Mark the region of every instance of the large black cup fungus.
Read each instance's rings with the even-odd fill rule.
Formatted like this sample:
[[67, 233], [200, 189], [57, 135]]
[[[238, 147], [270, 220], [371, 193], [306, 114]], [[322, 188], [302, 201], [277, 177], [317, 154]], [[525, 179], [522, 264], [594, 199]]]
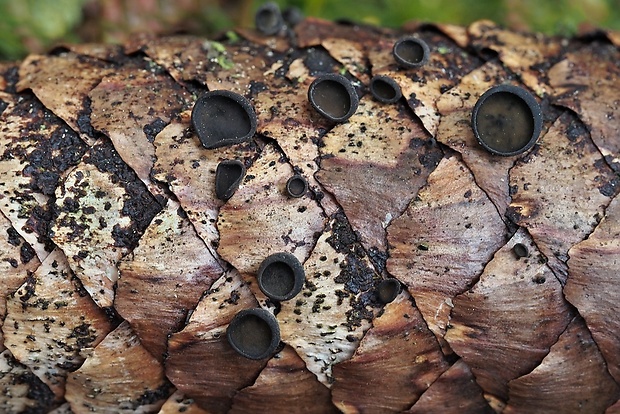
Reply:
[[499, 85], [487, 90], [479, 99], [474, 107], [472, 114], [472, 126], [475, 137], [483, 148], [496, 155], [511, 156], [525, 152], [535, 145], [542, 128], [542, 114], [540, 106], [532, 94], [522, 88], [511, 85]]
[[397, 40], [394, 44], [392, 52], [394, 58], [398, 65], [404, 68], [416, 68], [422, 66], [428, 62], [430, 55], [430, 48], [426, 42], [414, 36], [404, 36]]
[[299, 198], [304, 196], [308, 189], [308, 183], [306, 179], [302, 176], [297, 174], [289, 178], [286, 184], [286, 190], [289, 197]]
[[258, 31], [266, 35], [276, 35], [284, 26], [284, 20], [279, 7], [276, 3], [268, 2], [259, 7], [255, 15], [255, 26]]
[[238, 160], [226, 160], [219, 163], [216, 170], [215, 185], [216, 197], [222, 200], [226, 201], [231, 198], [235, 191], [236, 191], [244, 176], [246, 171], [244, 164]]
[[280, 342], [280, 331], [278, 323], [276, 319], [271, 313], [266, 310], [258, 308], [246, 309], [237, 313], [228, 326], [226, 333], [228, 341], [232, 348], [244, 357], [251, 359], [258, 360], [266, 358], [273, 354], [278, 347]]
[[385, 103], [393, 103], [398, 101], [402, 96], [401, 88], [395, 80], [390, 77], [383, 75], [375, 75], [370, 82], [370, 91], [374, 98], [380, 102]]
[[337, 122], [344, 122], [354, 114], [357, 109], [359, 102], [359, 98], [354, 88], [349, 80], [341, 74], [330, 74], [319, 75], [311, 84], [308, 91], [308, 99], [315, 110], [328, 119]]
[[299, 260], [292, 254], [285, 252], [270, 254], [261, 264], [257, 276], [258, 284], [260, 289], [266, 296], [275, 301], [283, 301], [290, 300], [300, 292], [305, 281], [305, 272]]
[[252, 138], [256, 132], [257, 120], [254, 109], [247, 99], [236, 93], [224, 90], [208, 91], [195, 102], [191, 117], [191, 123], [203, 146], [208, 149], [216, 148], [243, 142]]

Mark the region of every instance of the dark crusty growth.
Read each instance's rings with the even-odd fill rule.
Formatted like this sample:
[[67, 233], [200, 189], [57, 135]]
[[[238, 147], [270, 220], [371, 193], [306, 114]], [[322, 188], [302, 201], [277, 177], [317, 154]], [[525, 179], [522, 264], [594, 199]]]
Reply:
[[123, 199], [121, 210], [122, 215], [130, 218], [131, 224], [124, 229], [116, 223], [110, 223], [113, 227], [112, 234], [116, 247], [125, 247], [132, 249], [137, 246], [140, 237], [153, 218], [162, 208], [155, 198], [138, 179], [134, 171], [127, 166], [111, 144], [103, 138], [99, 144], [93, 146], [85, 158], [84, 162], [95, 166], [100, 172], [108, 174], [110, 182], [125, 189], [126, 195]]
[[[619, 266], [620, 178], [620, 34], [599, 31], [577, 39], [563, 39], [510, 31], [484, 20], [464, 27], [412, 23], [397, 30], [307, 18], [296, 22], [275, 18], [273, 34], [241, 28], [218, 42], [191, 36], [138, 36], [125, 46], [69, 45], [46, 55], [32, 55], [19, 64], [0, 64], [0, 413], [42, 412], [189, 413], [402, 412], [419, 413], [616, 412], [620, 406]], [[532, 147], [509, 156], [494, 155], [479, 144], [472, 127], [472, 110], [484, 92], [497, 86], [529, 95], [543, 111], [541, 120], [524, 110], [516, 117], [490, 115], [504, 134], [540, 123], [540, 136]], [[244, 329], [229, 328], [237, 315], [267, 315], [267, 330], [257, 337], [253, 320]], [[422, 41], [396, 50], [399, 57], [421, 61], [419, 65], [400, 65], [392, 54], [396, 40], [411, 37]], [[273, 255], [287, 258], [273, 267], [260, 265]], [[317, 79], [329, 80], [314, 93], [307, 93]], [[208, 96], [235, 98], [206, 102]]]

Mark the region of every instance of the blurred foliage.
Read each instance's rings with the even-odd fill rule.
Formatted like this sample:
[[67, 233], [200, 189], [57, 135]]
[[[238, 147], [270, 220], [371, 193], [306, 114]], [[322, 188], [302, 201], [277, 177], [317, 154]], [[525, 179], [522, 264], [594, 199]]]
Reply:
[[0, 58], [16, 58], [20, 57], [29, 50], [39, 50], [48, 45], [50, 41], [61, 38], [78, 41], [79, 39], [71, 34], [71, 28], [75, 27], [82, 20], [82, 7], [86, 0], [56, 0], [52, 1], [38, 0], [0, 0]]
[[[181, 31], [203, 35], [210, 35], [234, 26], [253, 26], [253, 12], [265, 1], [259, 0], [0, 0], [0, 59], [19, 59], [29, 52], [40, 52], [57, 42], [123, 42], [131, 33], [142, 32], [168, 33]], [[385, 26], [398, 27], [408, 20], [441, 22], [465, 25], [482, 18], [491, 19], [512, 28], [566, 35], [575, 33], [582, 24], [620, 30], [620, 0], [326, 0], [275, 0], [282, 8], [296, 6], [305, 14], [330, 19], [344, 19]]]
[[294, 5], [300, 8], [308, 15], [322, 16], [330, 19], [345, 18], [393, 27], [398, 27], [408, 20], [416, 20], [449, 23], [465, 25], [480, 19], [490, 19], [515, 29], [540, 31], [549, 34], [568, 34], [575, 33], [580, 25], [585, 23], [593, 26], [620, 29], [620, 0], [445, 0], [375, 0], [371, 1], [309, 0], [281, 0], [276, 2], [283, 6]]

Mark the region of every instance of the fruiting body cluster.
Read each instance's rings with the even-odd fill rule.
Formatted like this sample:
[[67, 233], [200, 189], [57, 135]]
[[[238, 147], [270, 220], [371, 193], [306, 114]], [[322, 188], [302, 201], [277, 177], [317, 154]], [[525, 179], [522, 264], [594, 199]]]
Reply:
[[[499, 85], [490, 89], [480, 97], [472, 112], [472, 127], [479, 144], [493, 154], [506, 156], [521, 154], [534, 146], [542, 127], [542, 116], [540, 107], [534, 97], [523, 88], [510, 85]], [[212, 149], [252, 140], [257, 128], [257, 116], [250, 101], [238, 93], [225, 90], [215, 90], [204, 93], [195, 103], [191, 119], [194, 130], [205, 149]], [[267, 358], [277, 349], [280, 339], [277, 320], [271, 313], [257, 308], [240, 312], [235, 318], [228, 329], [228, 339], [233, 348], [246, 357], [253, 359]], [[345, 123], [358, 109], [359, 99], [358, 93], [349, 79], [341, 74], [328, 73], [317, 76], [308, 89], [308, 101], [317, 112], [328, 120], [339, 123]], [[304, 268], [293, 254], [283, 252], [272, 255], [264, 260], [257, 275], [258, 283], [263, 293], [275, 302], [292, 299], [301, 289], [305, 280]], [[420, 68], [429, 61], [430, 49], [427, 43], [414, 36], [403, 36], [394, 43], [392, 50], [393, 59], [403, 69]], [[219, 163], [216, 173], [216, 196], [225, 202], [234, 194], [245, 174], [245, 166], [240, 160], [224, 160]], [[398, 84], [392, 77], [377, 74], [370, 80], [369, 89], [375, 100], [385, 104], [392, 104], [401, 99], [402, 93]], [[285, 28], [285, 21], [275, 3], [266, 3], [256, 13], [256, 28], [265, 35], [275, 35]], [[400, 283], [395, 279], [388, 279], [378, 286], [376, 294], [381, 302], [389, 303], [400, 293]], [[294, 198], [304, 197], [308, 189], [308, 183], [302, 175], [296, 174], [288, 179], [285, 189], [288, 196]], [[252, 341], [244, 339], [244, 335], [254, 337]]]

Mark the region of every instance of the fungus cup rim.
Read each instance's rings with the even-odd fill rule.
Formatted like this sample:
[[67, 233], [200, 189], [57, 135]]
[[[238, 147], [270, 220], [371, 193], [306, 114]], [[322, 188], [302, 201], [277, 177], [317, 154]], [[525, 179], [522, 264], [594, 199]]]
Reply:
[[[424, 65], [429, 62], [430, 56], [430, 48], [427, 43], [423, 40], [417, 37], [412, 35], [400, 37], [394, 44], [392, 50], [392, 54], [394, 58], [398, 65], [404, 68], [418, 68]], [[397, 51], [398, 47], [405, 42], [411, 42], [415, 43], [420, 46], [423, 50], [423, 54], [422, 59], [418, 62], [412, 62], [403, 58]]]
[[521, 243], [517, 243], [513, 245], [512, 249], [511, 249], [513, 253], [518, 259], [523, 258], [525, 258], [529, 256], [529, 250], [525, 244]]
[[[542, 111], [540, 105], [529, 91], [521, 87], [509, 84], [495, 85], [482, 94], [476, 103], [472, 112], [471, 118], [471, 122], [474, 135], [478, 143], [486, 150], [493, 154], [503, 156], [512, 156], [521, 154], [532, 148], [536, 143], [542, 130]], [[527, 143], [519, 149], [512, 151], [503, 151], [493, 148], [481, 139], [480, 132], [478, 128], [478, 112], [487, 99], [498, 93], [506, 93], [511, 94], [521, 99], [530, 110], [533, 121], [533, 128], [532, 133]]]
[[[213, 149], [225, 146], [241, 143], [249, 140], [255, 135], [257, 128], [257, 115], [252, 105], [248, 99], [237, 93], [227, 90], [213, 90], [205, 93], [197, 99], [193, 107], [191, 115], [191, 124], [193, 129], [203, 146], [208, 149]], [[204, 127], [198, 124], [198, 113], [207, 103], [210, 99], [222, 97], [232, 101], [239, 105], [247, 115], [250, 127], [248, 132], [244, 135], [240, 137], [211, 139], [208, 137]]]
[[[330, 73], [317, 76], [308, 89], [308, 99], [313, 108], [324, 117], [330, 120], [341, 123], [349, 119], [357, 110], [359, 103], [359, 98], [355, 89], [349, 80], [345, 76], [338, 74]], [[343, 116], [339, 117], [334, 116], [324, 110], [314, 99], [314, 95], [318, 86], [325, 81], [335, 82], [342, 86], [348, 94], [350, 105], [347, 112]]]
[[[256, 11], [254, 21], [256, 29], [261, 33], [268, 36], [274, 35], [280, 32], [285, 25], [285, 22], [282, 13], [277, 3], [271, 2], [267, 2], [259, 7]], [[259, 19], [259, 15], [264, 12], [272, 13], [270, 17], [272, 16], [276, 18], [276, 23], [272, 26], [268, 26], [262, 25]]]
[[[398, 101], [402, 96], [402, 91], [399, 84], [392, 78], [386, 75], [375, 75], [370, 82], [369, 88], [372, 95], [376, 100], [382, 103], [394, 103]], [[377, 94], [374, 86], [377, 81], [383, 82], [387, 84], [394, 89], [395, 93], [394, 97], [386, 99]]]
[[[395, 300], [402, 290], [402, 285], [398, 279], [394, 278], [389, 278], [381, 281], [377, 287], [377, 295], [380, 301], [385, 304], [390, 303]], [[390, 288], [395, 288], [394, 290], [395, 294], [392, 296], [391, 294], [387, 299], [381, 297], [381, 289], [386, 287]]]
[[[216, 195], [221, 201], [226, 201], [232, 197], [238, 188], [246, 173], [246, 168], [242, 161], [236, 160], [224, 160], [218, 163], [216, 170], [215, 182], [216, 184]], [[228, 166], [231, 165], [240, 166], [241, 173], [238, 179], [237, 179], [222, 193], [218, 192], [218, 185], [221, 177], [222, 171], [222, 166]]]
[[[253, 308], [239, 311], [233, 318], [227, 327], [226, 334], [228, 342], [235, 351], [241, 355], [249, 359], [258, 360], [265, 359], [275, 352], [279, 345], [281, 339], [280, 334], [280, 330], [276, 317], [270, 312], [261, 308]], [[245, 318], [250, 316], [255, 316], [264, 322], [271, 332], [271, 340], [267, 349], [262, 354], [249, 354], [246, 349], [241, 349], [237, 343], [233, 340], [234, 330], [238, 328]]]
[[[305, 281], [305, 271], [302, 264], [300, 262], [293, 254], [286, 252], [279, 252], [271, 255], [264, 259], [259, 268], [257, 275], [257, 279], [260, 290], [269, 298], [275, 301], [287, 301], [299, 294]], [[265, 271], [269, 266], [278, 262], [283, 263], [291, 269], [293, 273], [294, 281], [292, 289], [284, 295], [277, 295], [270, 291], [265, 287], [262, 279]]]
[[[299, 174], [295, 174], [288, 179], [286, 185], [287, 194], [291, 197], [296, 198], [300, 198], [304, 196], [307, 192], [309, 187], [307, 181], [303, 176]], [[292, 183], [297, 180], [302, 181], [303, 185], [303, 190], [301, 193], [297, 194], [292, 192], [290, 186], [291, 188]]]

